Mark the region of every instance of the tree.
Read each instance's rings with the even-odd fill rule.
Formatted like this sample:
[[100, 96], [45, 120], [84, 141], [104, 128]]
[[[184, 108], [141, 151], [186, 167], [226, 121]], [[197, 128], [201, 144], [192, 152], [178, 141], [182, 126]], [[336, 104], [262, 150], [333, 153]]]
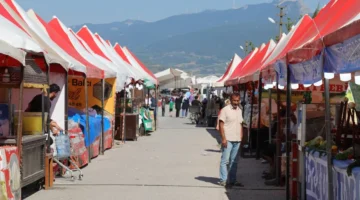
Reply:
[[255, 49], [254, 45], [250, 40], [249, 45], [250, 49], [251, 47], [251, 51], [253, 51]]
[[292, 18], [290, 18], [288, 16], [287, 20], [286, 25], [285, 23], [287, 31], [290, 32], [292, 28], [292, 26], [296, 23], [290, 19]]
[[320, 4], [318, 4], [317, 7], [314, 12], [312, 16], [313, 19], [317, 16], [320, 10]]
[[275, 38], [275, 42], [278, 43], [280, 40], [280, 38], [278, 34]]

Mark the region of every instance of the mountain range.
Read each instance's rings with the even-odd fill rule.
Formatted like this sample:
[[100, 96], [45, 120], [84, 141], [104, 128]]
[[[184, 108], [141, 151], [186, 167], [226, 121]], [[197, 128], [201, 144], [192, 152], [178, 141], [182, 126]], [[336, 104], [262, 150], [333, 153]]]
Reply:
[[[129, 47], [154, 73], [172, 67], [177, 68], [198, 75], [221, 75], [225, 70], [227, 63], [234, 53], [238, 53], [242, 58], [245, 54], [239, 47], [240, 45], [245, 46], [245, 41], [251, 41], [255, 46], [259, 46], [263, 43], [267, 42], [271, 39], [275, 39], [279, 32], [279, 26], [270, 22], [267, 18], [279, 19], [279, 9], [277, 5], [285, 6], [284, 11], [286, 15], [283, 20], [286, 22], [296, 23], [302, 15], [313, 12], [314, 8], [307, 7], [302, 0], [275, 0], [271, 2], [245, 6], [236, 9], [222, 10], [210, 10], [198, 13], [178, 15], [154, 22], [148, 22], [136, 20], [129, 20], [104, 24], [85, 24], [94, 32], [99, 33], [102, 37], [114, 42], [118, 41], [120, 45]], [[75, 30], [79, 30], [84, 24], [70, 27]]]

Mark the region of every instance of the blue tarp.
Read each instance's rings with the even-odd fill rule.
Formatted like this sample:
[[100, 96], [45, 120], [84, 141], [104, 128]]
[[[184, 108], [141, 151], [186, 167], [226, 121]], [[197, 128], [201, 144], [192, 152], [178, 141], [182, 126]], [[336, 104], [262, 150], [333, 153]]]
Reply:
[[[86, 127], [86, 114], [81, 111], [74, 108], [69, 108], [68, 113], [68, 120], [72, 120], [79, 123], [83, 133], [84, 133], [85, 139], [85, 143], [86, 147], [87, 147], [94, 142], [97, 137], [101, 135], [101, 116], [95, 116], [97, 117], [91, 116], [89, 116], [89, 125], [90, 139], [90, 143], [89, 141], [89, 137], [85, 127]], [[106, 124], [105, 122], [104, 127], [107, 123], [108, 127], [110, 123], [108, 120]]]
[[[111, 130], [111, 126], [110, 119], [109, 119], [106, 117], [104, 117], [104, 130], [105, 132], [109, 130], [110, 128]], [[101, 115], [97, 115], [96, 118], [98, 121], [99, 119], [101, 123]]]

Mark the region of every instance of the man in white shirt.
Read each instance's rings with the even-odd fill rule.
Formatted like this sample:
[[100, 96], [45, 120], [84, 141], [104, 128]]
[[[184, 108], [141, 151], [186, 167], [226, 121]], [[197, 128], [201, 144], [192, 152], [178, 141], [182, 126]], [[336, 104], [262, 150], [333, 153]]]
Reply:
[[152, 100], [151, 102], [151, 98], [147, 95], [149, 94], [146, 94], [145, 101], [145, 105], [150, 106], [151, 106]]
[[219, 127], [222, 140], [222, 153], [220, 167], [220, 186], [236, 186], [243, 187], [243, 185], [236, 180], [237, 169], [237, 165], [239, 157], [238, 154], [240, 146], [243, 133], [242, 132], [242, 125], [243, 121], [242, 112], [239, 106], [240, 102], [240, 95], [237, 93], [233, 93], [230, 98], [231, 104], [223, 108], [219, 116], [219, 121], [220, 125]]

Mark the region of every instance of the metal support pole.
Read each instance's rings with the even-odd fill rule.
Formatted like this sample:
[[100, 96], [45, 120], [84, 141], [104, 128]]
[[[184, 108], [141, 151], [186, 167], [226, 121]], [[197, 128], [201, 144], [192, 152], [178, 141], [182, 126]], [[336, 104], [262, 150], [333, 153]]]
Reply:
[[247, 89], [246, 84], [242, 85], [244, 86], [243, 98], [242, 107], [242, 112], [243, 110], [242, 114], [244, 118], [245, 112], [246, 99], [246, 95]]
[[279, 79], [277, 74], [277, 82], [276, 86], [277, 94], [277, 123], [276, 142], [276, 163], [275, 165], [276, 169], [276, 173], [277, 185], [279, 186], [281, 182], [281, 147], [280, 132], [282, 132], [281, 127], [281, 117], [280, 112], [281, 112], [280, 108], [281, 104], [281, 99], [279, 85]]
[[253, 111], [254, 98], [255, 92], [255, 85], [252, 81], [251, 83], [252, 87], [251, 105], [250, 116], [249, 132], [249, 139], [250, 155], [252, 155], [252, 137], [251, 133], [252, 129], [252, 125]]
[[154, 111], [154, 116], [155, 128], [155, 132], [157, 129], [157, 112], [158, 106], [157, 108], [158, 101], [157, 96], [158, 98], [157, 91], [157, 86], [155, 86], [155, 90], [154, 94], [155, 92], [154, 96], [155, 94], [154, 100], [156, 101]]
[[262, 75], [260, 72], [258, 87], [259, 98], [258, 99], [258, 118], [257, 129], [257, 133], [256, 144], [257, 142], [256, 149], [256, 159], [259, 160], [260, 158], [260, 134], [261, 118], [261, 107], [262, 91]]
[[65, 120], [64, 118], [65, 125], [64, 129], [66, 134], [68, 131], [68, 76], [69, 78], [68, 73], [67, 71], [65, 74], [65, 96], [64, 94], [65, 98], [64, 115]]
[[[23, 89], [24, 81], [22, 80], [20, 84], [19, 95], [19, 102], [18, 111], [17, 128], [16, 145], [18, 149], [18, 152], [20, 160], [20, 168], [22, 165], [22, 129], [22, 125], [23, 107]], [[24, 70], [23, 67], [21, 73], [24, 74]], [[23, 78], [23, 75], [22, 76]]]
[[147, 97], [148, 96], [146, 100], [145, 100], [147, 103], [147, 107], [150, 107], [150, 100], [149, 102], [150, 96], [150, 91], [148, 88], [147, 95], [148, 93]]
[[13, 130], [13, 105], [11, 101], [12, 97], [12, 89], [10, 88], [8, 88], [8, 100], [9, 116], [8, 114], [10, 126], [9, 127], [9, 135], [12, 135], [10, 136], [14, 135]]
[[104, 97], [105, 85], [105, 80], [103, 79], [101, 79], [101, 108], [102, 108], [101, 111], [101, 130], [102, 128], [101, 137], [101, 144], [100, 142], [101, 155], [104, 155], [105, 148], [104, 147], [104, 133], [105, 135], [104, 130], [104, 109], [105, 109], [104, 105], [104, 101], [105, 95]]
[[126, 124], [126, 84], [125, 82], [124, 89], [124, 96], [123, 111], [123, 129], [122, 131], [124, 132], [122, 132], [123, 138], [122, 137], [123, 140], [124, 145], [126, 141], [126, 126], [125, 128]]
[[290, 160], [291, 142], [292, 138], [291, 129], [291, 85], [290, 74], [290, 70], [291, 69], [287, 68], [287, 81], [286, 100], [286, 199], [289, 200], [291, 199], [290, 186], [290, 178], [291, 180], [290, 173]]
[[89, 157], [88, 160], [89, 158], [89, 163], [91, 163], [92, 153], [90, 140], [91, 136], [90, 138], [89, 125], [89, 120], [88, 103], [88, 90], [87, 77], [84, 78], [85, 94], [85, 106], [86, 122], [86, 128], [88, 144], [87, 150], [88, 150]]
[[[47, 110], [45, 112], [47, 112], [47, 118], [48, 119], [43, 118], [43, 119], [43, 123], [45, 119], [46, 121], [46, 130], [48, 133], [47, 148], [46, 152], [49, 153], [51, 153], [50, 142], [50, 120], [47, 120], [50, 119], [50, 105]], [[47, 70], [46, 76], [47, 78], [47, 82], [50, 87], [50, 66], [46, 64]], [[44, 93], [42, 96], [42, 110], [43, 116], [44, 117]], [[45, 90], [47, 94], [48, 99], [49, 98], [50, 93], [50, 89], [48, 88]], [[44, 131], [42, 132], [45, 133]]]
[[331, 120], [330, 107], [329, 80], [325, 79], [325, 127], [327, 145], [326, 148], [327, 156], [327, 160], [328, 180], [328, 200], [332, 200], [334, 199], [333, 192], [333, 181], [332, 162], [332, 142], [333, 140], [331, 132]]
[[268, 89], [269, 97], [269, 144], [271, 144], [272, 136], [272, 96], [271, 98], [272, 94], [271, 88]]
[[[45, 98], [45, 90], [43, 87], [43, 90], [41, 92], [41, 108], [42, 124], [42, 131], [45, 135], [45, 131], [48, 131], [45, 128], [45, 127], [47, 124], [47, 122], [45, 122], [45, 111], [46, 113], [44, 104]], [[49, 146], [50, 148], [49, 143], [50, 139], [48, 138], [46, 141], [46, 152], [49, 153], [52, 151], [49, 151]], [[48, 137], [50, 137], [50, 132], [48, 132]]]

